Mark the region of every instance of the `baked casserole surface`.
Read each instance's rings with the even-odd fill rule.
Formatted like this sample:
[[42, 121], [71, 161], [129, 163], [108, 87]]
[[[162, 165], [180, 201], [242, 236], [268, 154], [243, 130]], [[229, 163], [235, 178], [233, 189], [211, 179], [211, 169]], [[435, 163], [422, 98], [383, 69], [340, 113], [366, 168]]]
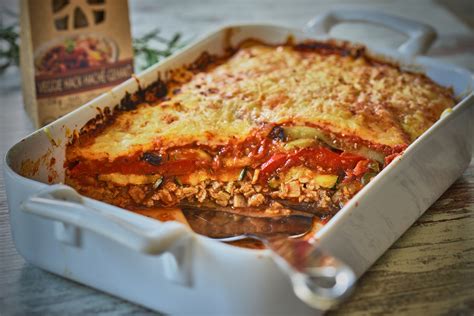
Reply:
[[369, 56], [363, 47], [341, 42], [321, 42], [311, 41], [295, 44], [269, 45], [254, 41], [247, 41], [224, 56], [213, 56], [205, 53], [191, 65], [172, 71], [149, 87], [125, 98], [115, 109], [107, 109], [86, 125], [68, 145], [66, 153], [66, 182], [84, 195], [136, 211], [185, 205], [218, 208], [232, 212], [266, 216], [280, 215], [292, 212], [309, 212], [324, 220], [329, 218], [396, 156], [435, 122], [443, 111], [456, 105], [452, 90], [438, 85], [422, 74], [403, 70], [397, 65]]

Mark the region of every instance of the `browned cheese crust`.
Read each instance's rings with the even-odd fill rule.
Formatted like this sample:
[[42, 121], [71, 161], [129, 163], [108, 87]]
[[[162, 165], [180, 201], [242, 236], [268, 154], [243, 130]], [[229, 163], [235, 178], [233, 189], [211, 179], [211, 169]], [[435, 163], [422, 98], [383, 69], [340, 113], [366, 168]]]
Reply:
[[295, 209], [326, 215], [336, 211], [367, 183], [388, 163], [435, 122], [443, 111], [455, 105], [452, 89], [438, 85], [422, 74], [403, 71], [396, 65], [369, 57], [363, 47], [340, 43], [307, 42], [299, 44], [268, 45], [253, 42], [241, 46], [228, 56], [217, 57], [204, 54], [193, 65], [174, 71], [165, 82], [159, 80], [149, 88], [127, 96], [115, 110], [107, 110], [86, 126], [66, 149], [66, 183], [88, 196], [124, 207], [150, 207], [179, 205], [189, 203], [218, 206], [232, 211], [245, 210], [280, 213]]

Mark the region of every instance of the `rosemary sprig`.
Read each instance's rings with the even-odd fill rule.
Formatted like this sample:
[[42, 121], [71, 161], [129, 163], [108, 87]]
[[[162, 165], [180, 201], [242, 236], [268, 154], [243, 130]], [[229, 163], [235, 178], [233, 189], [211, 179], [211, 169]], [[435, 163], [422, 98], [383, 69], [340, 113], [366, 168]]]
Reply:
[[19, 66], [19, 29], [18, 24], [16, 21], [7, 25], [5, 24], [4, 20], [5, 16], [9, 16], [17, 19], [17, 15], [14, 13], [6, 9], [1, 11], [0, 20], [0, 74], [2, 74], [5, 70], [11, 66]]
[[[160, 31], [159, 29], [155, 29], [140, 37], [133, 39], [133, 47], [135, 56], [135, 60], [138, 65], [138, 69], [141, 70], [145, 69], [161, 60], [162, 58], [166, 58], [185, 45], [185, 44], [181, 39], [181, 33], [175, 33], [170, 40], [159, 35]], [[162, 49], [155, 48], [157, 45], [163, 47]]]

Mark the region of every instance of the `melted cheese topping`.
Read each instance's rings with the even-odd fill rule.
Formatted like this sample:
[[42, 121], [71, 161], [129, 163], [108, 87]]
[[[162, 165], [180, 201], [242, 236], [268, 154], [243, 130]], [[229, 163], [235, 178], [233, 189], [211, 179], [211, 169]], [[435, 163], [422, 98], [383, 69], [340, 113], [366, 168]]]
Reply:
[[422, 75], [404, 72], [391, 65], [373, 64], [366, 58], [298, 51], [289, 46], [276, 47], [261, 45], [255, 45], [241, 49], [224, 63], [207, 72], [198, 73], [180, 88], [180, 93], [171, 97], [168, 101], [140, 105], [136, 110], [120, 113], [113, 124], [107, 127], [90, 142], [71, 149], [70, 154], [88, 159], [106, 158], [110, 160], [139, 151], [183, 145], [193, 142], [210, 146], [225, 144], [231, 139], [242, 140], [263, 123], [277, 123], [292, 122], [299, 125], [310, 123], [345, 136], [353, 135], [370, 143], [393, 147], [410, 143], [435, 122], [444, 109], [454, 105], [451, 90], [438, 86]]

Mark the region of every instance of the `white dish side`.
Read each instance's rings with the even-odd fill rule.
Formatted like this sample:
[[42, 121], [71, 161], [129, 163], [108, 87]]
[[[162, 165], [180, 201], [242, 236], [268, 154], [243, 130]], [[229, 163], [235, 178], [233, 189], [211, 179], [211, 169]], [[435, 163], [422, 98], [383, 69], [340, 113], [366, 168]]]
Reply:
[[[132, 249], [88, 230], [87, 223], [74, 225], [46, 219], [24, 211], [22, 205], [40, 191], [51, 189], [47, 177], [53, 175], [53, 182], [58, 183], [64, 179], [64, 148], [73, 130], [78, 130], [102, 109], [116, 105], [125, 94], [137, 91], [139, 84], [145, 88], [168, 70], [193, 61], [204, 51], [221, 54], [228, 35], [234, 44], [246, 38], [255, 38], [271, 43], [283, 43], [290, 34], [298, 40], [315, 37], [310, 34], [282, 27], [263, 25], [241, 25], [220, 30], [209, 35], [170, 58], [152, 67], [134, 79], [129, 80], [71, 113], [30, 135], [11, 148], [6, 157], [5, 178], [13, 237], [18, 251], [31, 263], [49, 271], [158, 311], [174, 314], [198, 313], [215, 314], [308, 314], [314, 315], [315, 311], [300, 301], [294, 294], [289, 280], [272, 261], [268, 252], [233, 247], [199, 236], [185, 229], [179, 237], [169, 241], [170, 246], [154, 255], [145, 253], [140, 249]], [[423, 57], [414, 59], [415, 64], [423, 68], [432, 79], [444, 85], [452, 85], [458, 95], [464, 94], [464, 98], [450, 114], [436, 123], [346, 205], [316, 236], [320, 241], [320, 245], [350, 265], [360, 277], [368, 268], [461, 174], [471, 160], [474, 119], [474, 101], [471, 76], [467, 71]], [[176, 224], [158, 222], [116, 207], [104, 207], [103, 212], [114, 218], [148, 229], [156, 228], [162, 231]], [[33, 163], [38, 161], [38, 172], [28, 179], [19, 174], [27, 159]], [[396, 51], [390, 52], [369, 45], [370, 50], [404, 62], [407, 58]], [[90, 205], [101, 208], [102, 203], [85, 199]], [[53, 156], [56, 162], [49, 166]]]

